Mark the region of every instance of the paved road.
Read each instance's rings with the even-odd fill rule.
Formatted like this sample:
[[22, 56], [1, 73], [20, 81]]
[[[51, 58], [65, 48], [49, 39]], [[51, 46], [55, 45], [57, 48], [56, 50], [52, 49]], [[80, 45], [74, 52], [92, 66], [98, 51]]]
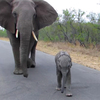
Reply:
[[29, 78], [25, 78], [22, 76], [13, 75], [14, 66], [14, 62], [10, 44], [8, 42], [0, 41], [0, 100], [100, 100], [100, 71], [97, 71], [78, 64], [73, 63], [72, 72], [72, 89], [73, 97], [66, 97], [64, 93], [63, 94], [58, 91], [55, 90], [56, 86], [56, 71], [55, 67], [54, 56], [49, 55], [39, 51], [36, 52], [36, 64], [37, 62], [36, 68], [32, 69], [28, 69], [29, 74]]

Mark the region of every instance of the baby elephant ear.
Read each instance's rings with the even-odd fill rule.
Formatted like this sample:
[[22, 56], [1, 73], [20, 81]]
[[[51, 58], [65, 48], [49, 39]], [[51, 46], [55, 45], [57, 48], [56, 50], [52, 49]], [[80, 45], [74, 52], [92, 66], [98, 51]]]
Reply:
[[58, 15], [54, 8], [49, 4], [47, 2], [43, 1], [34, 1], [36, 5], [36, 10], [38, 25], [39, 30], [40, 29], [44, 27], [52, 24], [56, 19]]

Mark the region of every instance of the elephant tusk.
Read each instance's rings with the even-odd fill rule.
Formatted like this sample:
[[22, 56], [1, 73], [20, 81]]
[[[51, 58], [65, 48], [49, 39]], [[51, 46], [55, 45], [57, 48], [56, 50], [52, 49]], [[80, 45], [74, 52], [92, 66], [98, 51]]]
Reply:
[[35, 40], [38, 41], [38, 40], [34, 32], [32, 30], [32, 34]]
[[18, 30], [16, 30], [16, 38], [18, 38]]

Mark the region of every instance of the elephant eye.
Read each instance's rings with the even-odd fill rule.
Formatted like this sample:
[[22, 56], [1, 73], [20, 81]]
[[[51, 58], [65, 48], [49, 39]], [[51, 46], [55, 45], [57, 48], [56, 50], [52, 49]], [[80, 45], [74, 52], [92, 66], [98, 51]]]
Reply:
[[12, 13], [14, 17], [18, 17], [17, 16], [16, 12], [14, 12]]

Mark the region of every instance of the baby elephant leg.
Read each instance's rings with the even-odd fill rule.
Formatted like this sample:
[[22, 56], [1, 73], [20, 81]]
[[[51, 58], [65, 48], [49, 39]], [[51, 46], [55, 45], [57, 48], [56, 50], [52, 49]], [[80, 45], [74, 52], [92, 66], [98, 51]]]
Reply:
[[66, 95], [67, 97], [71, 97], [72, 96], [71, 89], [71, 75], [70, 68], [67, 74], [67, 78], [66, 87]]
[[56, 90], [60, 91], [61, 89], [61, 83], [62, 75], [60, 71], [58, 69], [57, 72], [57, 84], [58, 84], [56, 88]]

